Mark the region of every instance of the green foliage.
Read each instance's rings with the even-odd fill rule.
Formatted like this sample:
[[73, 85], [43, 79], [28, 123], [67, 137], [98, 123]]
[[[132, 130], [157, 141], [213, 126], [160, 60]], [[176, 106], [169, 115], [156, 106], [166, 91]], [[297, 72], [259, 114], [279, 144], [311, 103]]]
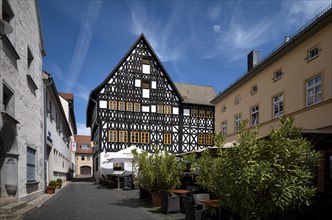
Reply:
[[220, 198], [223, 207], [233, 213], [239, 214], [242, 219], [268, 219], [273, 214], [310, 204], [310, 199], [315, 193], [315, 189], [312, 183], [313, 177], [312, 168], [318, 165], [319, 154], [313, 150], [309, 142], [302, 138], [301, 134], [301, 130], [293, 125], [293, 118], [287, 118], [285, 117], [280, 120], [282, 125], [280, 129], [270, 131], [266, 138], [258, 138], [258, 130], [251, 131], [246, 128], [248, 122], [244, 120], [241, 124], [240, 138], [237, 144], [230, 148], [224, 149], [219, 157], [212, 158], [208, 151], [204, 152], [202, 156], [194, 165], [199, 168], [200, 174], [197, 178], [198, 183]]
[[63, 180], [61, 178], [57, 178], [56, 180], [57, 184], [62, 184]]
[[55, 189], [57, 185], [57, 184], [56, 180], [51, 180], [48, 185], [49, 188], [51, 188]]
[[158, 192], [162, 189], [173, 189], [180, 184], [180, 179], [184, 168], [184, 164], [177, 159], [175, 155], [168, 152], [163, 152], [159, 151], [155, 146], [154, 151], [151, 155], [146, 150], [139, 154], [136, 150], [133, 150], [134, 159], [134, 163], [135, 167], [139, 167], [138, 177], [137, 179], [139, 184], [145, 189], [151, 192]]

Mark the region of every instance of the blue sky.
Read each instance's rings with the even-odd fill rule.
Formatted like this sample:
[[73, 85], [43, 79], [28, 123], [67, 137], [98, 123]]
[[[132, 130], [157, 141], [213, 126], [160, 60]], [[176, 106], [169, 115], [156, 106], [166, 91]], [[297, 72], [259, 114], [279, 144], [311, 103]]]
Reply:
[[213, 86], [218, 93], [223, 90], [247, 71], [247, 54], [252, 50], [259, 50], [261, 58], [266, 56], [282, 43], [286, 34], [291, 36], [317, 14], [331, 4], [332, 0], [324, 0], [298, 1], [294, 0], [280, 1], [180, 1], [153, 1], [77, 0], [68, 1], [62, 0], [39, 0], [43, 38], [46, 54], [44, 58], [43, 69], [52, 75], [55, 80], [58, 92], [73, 92], [75, 99], [75, 111], [78, 134], [89, 134], [89, 130], [85, 128], [86, 110], [89, 93], [103, 81], [118, 63], [140, 34], [144, 33], [174, 82], [179, 82]]

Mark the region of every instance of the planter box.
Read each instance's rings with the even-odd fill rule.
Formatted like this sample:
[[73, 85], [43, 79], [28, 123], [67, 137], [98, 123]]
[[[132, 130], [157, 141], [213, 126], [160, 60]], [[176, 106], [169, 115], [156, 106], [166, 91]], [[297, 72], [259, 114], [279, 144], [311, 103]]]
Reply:
[[49, 194], [54, 194], [55, 192], [55, 188], [47, 188], [46, 193]]

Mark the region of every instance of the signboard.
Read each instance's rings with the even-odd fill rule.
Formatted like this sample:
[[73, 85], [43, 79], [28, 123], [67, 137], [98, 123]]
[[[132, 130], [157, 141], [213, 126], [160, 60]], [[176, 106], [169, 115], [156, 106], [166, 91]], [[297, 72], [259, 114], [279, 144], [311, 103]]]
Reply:
[[72, 148], [71, 146], [73, 152], [76, 152], [77, 145], [76, 142], [72, 142], [71, 144]]
[[130, 175], [128, 176], [124, 176], [124, 182], [123, 189], [126, 190], [131, 190], [132, 188], [132, 176]]

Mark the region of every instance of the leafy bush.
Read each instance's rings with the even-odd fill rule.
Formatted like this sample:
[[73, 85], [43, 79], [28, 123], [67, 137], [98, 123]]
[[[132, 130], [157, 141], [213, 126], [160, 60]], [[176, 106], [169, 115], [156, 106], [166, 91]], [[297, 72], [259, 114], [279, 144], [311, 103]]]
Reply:
[[314, 175], [311, 169], [318, 165], [318, 153], [313, 150], [311, 144], [301, 136], [301, 130], [293, 125], [294, 119], [285, 117], [281, 119], [282, 128], [270, 131], [267, 137], [263, 138], [259, 138], [257, 129], [253, 131], [246, 129], [247, 121], [241, 123], [240, 139], [233, 147], [225, 149], [219, 148], [219, 157], [212, 157], [207, 150], [202, 156], [194, 165], [199, 168], [200, 174], [197, 178], [198, 184], [204, 187], [211, 192], [221, 200], [222, 207], [233, 213], [239, 214], [242, 219], [269, 219], [272, 215], [310, 204], [310, 199], [314, 196], [316, 191], [312, 183]]
[[134, 160], [135, 167], [139, 167], [139, 170], [137, 180], [140, 185], [145, 189], [151, 192], [158, 192], [162, 189], [173, 189], [181, 183], [180, 181], [184, 164], [177, 159], [175, 155], [168, 152], [163, 152], [159, 151], [155, 146], [154, 151], [151, 155], [146, 150], [139, 154], [136, 150], [133, 150]]
[[48, 185], [49, 188], [51, 188], [55, 189], [57, 185], [57, 182], [55, 180], [51, 180]]
[[57, 178], [56, 180], [57, 184], [62, 184], [63, 180], [61, 178]]

